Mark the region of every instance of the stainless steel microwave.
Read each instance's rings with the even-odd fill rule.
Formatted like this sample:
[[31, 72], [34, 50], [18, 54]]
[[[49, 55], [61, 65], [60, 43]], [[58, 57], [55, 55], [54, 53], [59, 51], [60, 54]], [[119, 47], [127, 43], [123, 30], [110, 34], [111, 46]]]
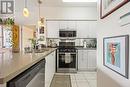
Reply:
[[77, 34], [76, 30], [60, 30], [59, 33], [59, 37], [65, 37], [63, 38], [68, 37], [76, 37], [76, 32]]

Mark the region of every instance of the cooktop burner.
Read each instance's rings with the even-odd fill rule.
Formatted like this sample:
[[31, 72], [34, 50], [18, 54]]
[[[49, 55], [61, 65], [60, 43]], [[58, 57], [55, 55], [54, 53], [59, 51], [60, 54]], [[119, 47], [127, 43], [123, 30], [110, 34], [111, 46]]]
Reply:
[[76, 48], [59, 48], [59, 52], [76, 52]]

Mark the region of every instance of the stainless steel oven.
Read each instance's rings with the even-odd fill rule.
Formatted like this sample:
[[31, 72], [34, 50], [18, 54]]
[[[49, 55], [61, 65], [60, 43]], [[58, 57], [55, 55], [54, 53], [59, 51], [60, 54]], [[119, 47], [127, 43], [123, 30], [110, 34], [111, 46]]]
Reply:
[[59, 42], [59, 47], [57, 51], [57, 72], [76, 72], [77, 70], [77, 49], [75, 47], [75, 42], [71, 41], [73, 42]]

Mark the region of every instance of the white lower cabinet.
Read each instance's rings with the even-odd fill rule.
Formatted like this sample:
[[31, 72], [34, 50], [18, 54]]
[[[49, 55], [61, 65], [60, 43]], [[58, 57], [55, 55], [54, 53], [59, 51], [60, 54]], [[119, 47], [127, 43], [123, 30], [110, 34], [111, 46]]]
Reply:
[[78, 69], [79, 71], [86, 70], [96, 70], [96, 50], [78, 50]]
[[88, 59], [88, 68], [87, 66], [88, 70], [95, 70], [97, 65], [96, 60], [96, 51], [94, 50], [88, 50], [87, 54], [88, 56], [87, 55]]
[[87, 68], [87, 58], [85, 57], [84, 50], [78, 50], [78, 70], [86, 70]]
[[45, 57], [46, 61], [45, 68], [45, 87], [50, 87], [51, 82], [53, 78], [55, 71], [55, 51], [53, 52], [47, 56]]

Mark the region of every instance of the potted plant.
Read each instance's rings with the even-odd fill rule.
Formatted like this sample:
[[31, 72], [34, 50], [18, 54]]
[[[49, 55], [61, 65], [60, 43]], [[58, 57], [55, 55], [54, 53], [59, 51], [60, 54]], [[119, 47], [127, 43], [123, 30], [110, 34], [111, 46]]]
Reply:
[[3, 25], [11, 26], [14, 25], [14, 19], [12, 18], [8, 18], [4, 19], [0, 18], [0, 24]]
[[10, 26], [14, 25], [14, 19], [12, 18], [8, 18], [5, 20], [5, 24], [8, 26]]
[[35, 49], [36, 43], [37, 45], [37, 40], [34, 38], [30, 38], [29, 41], [31, 41], [32, 49]]

